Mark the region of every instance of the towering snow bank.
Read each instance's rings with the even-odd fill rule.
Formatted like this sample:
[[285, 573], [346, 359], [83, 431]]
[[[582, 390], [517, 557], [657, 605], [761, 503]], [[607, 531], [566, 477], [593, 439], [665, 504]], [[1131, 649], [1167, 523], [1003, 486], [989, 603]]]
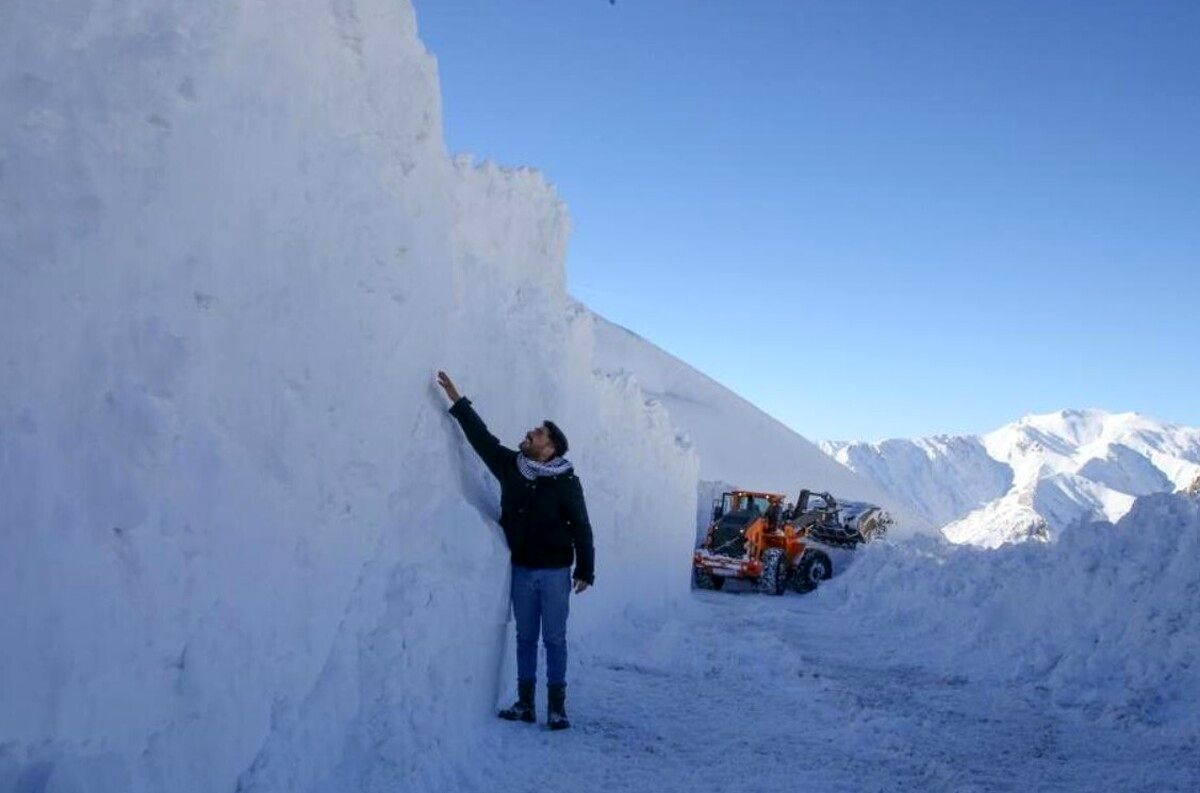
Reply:
[[592, 327], [563, 293], [566, 211], [538, 174], [452, 161], [443, 148], [435, 64], [418, 41], [411, 5], [393, 0], [104, 4], [15, 0], [0, 7], [0, 435], [0, 788], [71, 791], [430, 789], [448, 784], [494, 701], [505, 605], [507, 554], [497, 528], [495, 487], [463, 442], [431, 380], [436, 365], [450, 369], [500, 437], [513, 440], [544, 416], [557, 418], [571, 438], [597, 533], [597, 587], [574, 603], [574, 648], [632, 607], [661, 608], [686, 587], [697, 464], [660, 409], [648, 409], [635, 384], [594, 374]]
[[1135, 413], [1112, 414], [1093, 409], [1029, 416], [981, 437], [940, 436], [915, 440], [889, 440], [878, 444], [826, 442], [821, 447], [836, 459], [876, 483], [939, 527], [950, 540], [989, 547], [1032, 538], [1047, 539], [1077, 520], [1116, 520], [1126, 513], [1137, 496], [1180, 489], [1200, 473], [1200, 433], [1198, 429], [1166, 424]]
[[867, 501], [888, 507], [897, 521], [898, 534], [931, 528], [929, 522], [918, 515], [904, 502], [867, 478], [859, 475], [825, 455], [818, 447], [728, 389], [629, 330], [596, 316], [597, 365], [612, 376], [632, 379], [655, 402], [665, 407], [676, 427], [693, 443], [699, 456], [701, 480], [708, 484], [699, 488], [700, 521], [709, 511], [711, 494], [719, 494], [727, 482], [742, 487], [796, 495], [802, 487], [830, 492], [843, 499]]
[[988, 552], [930, 541], [867, 547], [852, 570], [820, 589], [818, 595], [915, 662], [937, 664], [948, 674], [1022, 682], [1040, 687], [1057, 703], [1101, 715], [1176, 726], [1195, 732], [1200, 727], [1200, 614], [1195, 607], [1200, 579], [1200, 500], [1175, 493], [1141, 497], [1117, 524], [1075, 525], [1052, 544], [1024, 543]]

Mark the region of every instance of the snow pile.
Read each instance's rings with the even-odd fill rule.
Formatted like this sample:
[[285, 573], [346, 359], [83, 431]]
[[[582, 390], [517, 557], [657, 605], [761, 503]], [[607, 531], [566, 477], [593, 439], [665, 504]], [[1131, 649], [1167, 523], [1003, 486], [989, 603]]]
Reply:
[[412, 6], [392, 0], [185, 3], [137, 0], [117, 5], [19, 0], [0, 5], [0, 188], [0, 584], [0, 789], [72, 792], [454, 788], [479, 724], [491, 718], [506, 611], [507, 554], [497, 527], [494, 485], [466, 446], [431, 379], [436, 366], [448, 368], [500, 437], [514, 441], [545, 416], [556, 418], [571, 439], [597, 536], [597, 587], [574, 603], [573, 641], [578, 649], [634, 608], [661, 610], [686, 590], [697, 472], [694, 454], [631, 381], [595, 373], [593, 323], [564, 294], [565, 209], [539, 175], [452, 160], [444, 149], [435, 63], [418, 41]]
[[625, 328], [596, 316], [597, 365], [614, 377], [631, 379], [656, 403], [666, 408], [675, 426], [693, 444], [699, 457], [701, 484], [697, 494], [698, 524], [706, 525], [713, 499], [732, 484], [748, 489], [789, 494], [794, 499], [802, 488], [828, 492], [840, 499], [863, 501], [887, 507], [895, 520], [894, 536], [931, 529], [934, 525], [911, 510], [905, 500], [832, 460], [819, 447], [723, 386]]
[[824, 442], [823, 450], [858, 473], [870, 479], [941, 530], [952, 541], [989, 547], [1029, 539], [1049, 539], [1079, 520], [1117, 520], [1128, 511], [1137, 496], [1182, 489], [1200, 473], [1200, 429], [1165, 424], [1135, 413], [1113, 414], [1098, 410], [1064, 410], [1057, 413], [1029, 416], [981, 437], [940, 436], [915, 440], [889, 440], [878, 444]]
[[1025, 543], [988, 551], [930, 540], [867, 546], [852, 570], [820, 589], [817, 596], [860, 625], [862, 630], [919, 665], [930, 665], [952, 675], [993, 678], [1036, 686], [1057, 704], [1108, 717], [1200, 729], [1200, 551], [1200, 500], [1175, 493], [1141, 497], [1117, 524], [1076, 525], [1064, 531], [1055, 544]]

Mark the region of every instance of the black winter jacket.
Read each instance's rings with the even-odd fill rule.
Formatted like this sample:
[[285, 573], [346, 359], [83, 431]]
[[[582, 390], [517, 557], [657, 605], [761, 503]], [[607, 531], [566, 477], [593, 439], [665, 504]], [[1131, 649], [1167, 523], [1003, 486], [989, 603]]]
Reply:
[[466, 397], [461, 397], [448, 410], [460, 424], [469, 442], [501, 485], [501, 513], [499, 521], [505, 535], [514, 564], [534, 568], [568, 567], [575, 561], [574, 579], [594, 584], [594, 558], [593, 539], [581, 485], [577, 476], [572, 472], [529, 480], [522, 475], [516, 464], [517, 451], [505, 447], [491, 434]]

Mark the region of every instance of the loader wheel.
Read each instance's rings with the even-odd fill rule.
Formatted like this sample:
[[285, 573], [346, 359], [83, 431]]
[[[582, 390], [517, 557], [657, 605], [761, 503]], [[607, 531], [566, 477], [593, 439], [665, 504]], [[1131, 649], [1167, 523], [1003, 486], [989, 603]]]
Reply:
[[821, 581], [831, 578], [832, 573], [832, 563], [828, 555], [822, 551], [816, 550], [808, 550], [803, 554], [791, 579], [792, 588], [797, 592], [804, 593], [809, 592], [817, 588]]
[[787, 579], [786, 557], [783, 551], [777, 548], [771, 548], [764, 553], [762, 559], [764, 567], [759, 583], [761, 592], [773, 595], [782, 595], [786, 587]]
[[[724, 584], [724, 579], [719, 579], [699, 568], [694, 568], [693, 573], [693, 582], [695, 587], [701, 589], [718, 589]], [[720, 584], [716, 583], [719, 580]]]

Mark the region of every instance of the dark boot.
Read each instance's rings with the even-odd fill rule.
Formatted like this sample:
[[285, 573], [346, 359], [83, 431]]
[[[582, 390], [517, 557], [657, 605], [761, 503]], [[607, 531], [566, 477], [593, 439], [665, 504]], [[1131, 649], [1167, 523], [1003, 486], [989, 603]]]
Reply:
[[547, 722], [549, 729], [554, 730], [568, 729], [570, 725], [565, 710], [565, 684], [549, 684], [548, 689], [548, 707]]
[[518, 680], [518, 700], [510, 707], [499, 711], [498, 716], [503, 719], [514, 721], [535, 722], [535, 680]]

